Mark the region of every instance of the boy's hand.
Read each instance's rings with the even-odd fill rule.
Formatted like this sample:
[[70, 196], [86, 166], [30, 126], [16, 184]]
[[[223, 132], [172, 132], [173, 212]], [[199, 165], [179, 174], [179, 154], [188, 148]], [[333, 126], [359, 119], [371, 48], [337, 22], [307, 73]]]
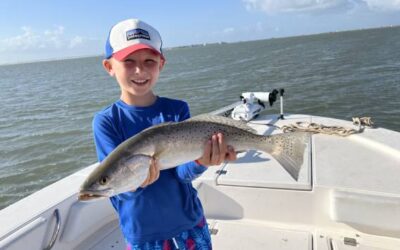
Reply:
[[140, 187], [144, 188], [149, 185], [153, 183], [159, 178], [160, 172], [160, 167], [156, 160], [153, 158], [150, 165], [149, 172], [149, 173], [146, 179], [142, 184]]
[[228, 145], [226, 145], [223, 134], [219, 133], [212, 136], [211, 140], [208, 141], [205, 147], [204, 153], [202, 157], [196, 160], [201, 164], [201, 165], [206, 166], [220, 165], [222, 162], [227, 161], [232, 161], [236, 160], [236, 152], [235, 152], [233, 147]]

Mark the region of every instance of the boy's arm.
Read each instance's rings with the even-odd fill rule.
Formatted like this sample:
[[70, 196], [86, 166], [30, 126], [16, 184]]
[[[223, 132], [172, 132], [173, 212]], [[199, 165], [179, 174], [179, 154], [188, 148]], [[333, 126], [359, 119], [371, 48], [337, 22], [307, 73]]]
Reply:
[[195, 179], [200, 176], [203, 172], [207, 170], [207, 167], [198, 164], [194, 161], [192, 161], [187, 163], [180, 165], [176, 167], [176, 174], [178, 178], [180, 181], [185, 183], [193, 181]]

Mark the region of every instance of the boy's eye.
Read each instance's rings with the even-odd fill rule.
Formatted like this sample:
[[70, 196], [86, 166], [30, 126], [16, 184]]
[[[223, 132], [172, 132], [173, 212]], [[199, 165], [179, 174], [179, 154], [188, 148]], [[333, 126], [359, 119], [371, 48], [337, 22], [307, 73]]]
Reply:
[[157, 62], [153, 59], [147, 59], [145, 62], [148, 64], [153, 64]]
[[132, 64], [134, 61], [130, 59], [127, 59], [123, 62], [127, 64]]

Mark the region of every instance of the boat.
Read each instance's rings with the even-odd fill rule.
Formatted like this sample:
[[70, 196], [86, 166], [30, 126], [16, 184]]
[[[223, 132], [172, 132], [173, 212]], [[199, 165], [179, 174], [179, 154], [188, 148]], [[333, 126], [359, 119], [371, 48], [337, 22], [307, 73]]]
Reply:
[[[263, 152], [251, 151], [239, 153], [237, 161], [211, 167], [193, 183], [202, 202], [212, 238], [213, 248], [219, 250], [235, 249], [308, 250], [400, 250], [400, 132], [377, 127], [373, 128], [366, 127], [346, 137], [321, 133], [313, 134], [304, 154], [304, 161], [296, 181], [271, 156]], [[120, 231], [117, 217], [108, 199], [91, 202], [78, 201], [78, 189], [86, 177], [98, 165], [95, 163], [40, 190], [0, 211], [0, 249], [9, 250], [32, 249], [76, 249], [80, 250], [125, 249], [125, 243]], [[281, 90], [281, 111], [278, 115], [264, 112], [255, 115], [246, 122], [260, 134], [267, 135], [281, 133], [283, 128], [298, 124], [322, 124], [327, 127], [355, 128], [354, 124], [350, 121], [304, 114], [285, 114], [282, 109], [283, 99]], [[230, 116], [237, 106], [244, 105], [242, 101], [211, 112], [215, 115]]]

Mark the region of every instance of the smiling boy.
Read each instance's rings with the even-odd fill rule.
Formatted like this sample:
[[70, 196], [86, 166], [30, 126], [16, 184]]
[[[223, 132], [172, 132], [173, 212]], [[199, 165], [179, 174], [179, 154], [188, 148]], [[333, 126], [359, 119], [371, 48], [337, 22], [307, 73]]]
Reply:
[[[224, 160], [236, 160], [236, 155], [232, 147], [227, 146], [222, 134], [212, 135], [205, 147], [203, 156], [197, 160], [169, 169], [160, 171], [156, 160], [151, 164], [147, 179], [137, 190], [116, 195], [110, 199], [113, 206], [118, 213], [121, 229], [127, 244], [127, 249], [211, 249], [211, 241], [201, 204], [196, 191], [190, 182], [203, 173], [209, 166], [221, 164]], [[158, 96], [154, 94], [153, 89], [166, 62], [165, 58], [162, 52], [162, 41], [158, 31], [144, 22], [136, 19], [128, 19], [113, 26], [106, 43], [106, 57], [103, 61], [104, 69], [118, 82], [121, 92], [120, 99], [96, 114], [93, 121], [93, 130], [98, 160], [101, 161], [122, 142], [146, 128], [164, 122], [178, 122], [190, 118], [189, 108], [186, 102]]]

